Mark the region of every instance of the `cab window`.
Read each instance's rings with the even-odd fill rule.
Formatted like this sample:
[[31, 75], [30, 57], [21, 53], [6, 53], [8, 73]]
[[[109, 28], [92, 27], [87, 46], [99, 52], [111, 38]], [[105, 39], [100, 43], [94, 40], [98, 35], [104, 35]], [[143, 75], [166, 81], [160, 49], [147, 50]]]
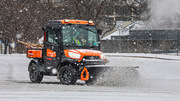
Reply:
[[53, 44], [57, 44], [58, 40], [57, 33], [57, 31], [50, 29], [47, 31], [48, 36], [47, 34], [47, 40], [48, 42]]

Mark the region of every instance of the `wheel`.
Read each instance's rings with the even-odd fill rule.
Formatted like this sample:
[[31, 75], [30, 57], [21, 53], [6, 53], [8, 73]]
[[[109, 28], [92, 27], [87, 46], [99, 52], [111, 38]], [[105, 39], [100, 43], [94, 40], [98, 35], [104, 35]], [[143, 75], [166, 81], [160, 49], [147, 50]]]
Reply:
[[40, 83], [41, 82], [43, 78], [43, 74], [38, 71], [38, 66], [36, 65], [38, 64], [32, 63], [29, 68], [29, 76], [30, 80], [34, 83]]
[[68, 85], [73, 84], [75, 84], [77, 80], [77, 73], [76, 69], [71, 66], [67, 65], [64, 66], [60, 69], [59, 78], [62, 84]]

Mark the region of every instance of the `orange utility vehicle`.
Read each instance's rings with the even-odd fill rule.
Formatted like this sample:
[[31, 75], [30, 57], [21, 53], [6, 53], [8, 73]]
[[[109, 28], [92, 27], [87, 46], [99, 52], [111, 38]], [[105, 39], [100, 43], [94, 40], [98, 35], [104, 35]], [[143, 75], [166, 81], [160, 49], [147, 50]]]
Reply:
[[[28, 46], [27, 56], [28, 58], [32, 58], [32, 59], [29, 64], [28, 70], [30, 79], [32, 82], [39, 83], [42, 81], [44, 75], [55, 76], [57, 76], [61, 83], [67, 85], [76, 83], [77, 79], [81, 79], [82, 80], [87, 82], [85, 83], [93, 83], [97, 79], [97, 75], [99, 75], [100, 74], [102, 69], [107, 62], [106, 58], [100, 50], [100, 44], [99, 35], [101, 34], [101, 30], [97, 30], [93, 22], [94, 21], [73, 20], [69, 20], [65, 19], [67, 20], [54, 20], [48, 21], [43, 29], [44, 31], [44, 44], [42, 45], [34, 45], [32, 44]], [[32, 47], [34, 48], [30, 47], [29, 46], [34, 46]]]

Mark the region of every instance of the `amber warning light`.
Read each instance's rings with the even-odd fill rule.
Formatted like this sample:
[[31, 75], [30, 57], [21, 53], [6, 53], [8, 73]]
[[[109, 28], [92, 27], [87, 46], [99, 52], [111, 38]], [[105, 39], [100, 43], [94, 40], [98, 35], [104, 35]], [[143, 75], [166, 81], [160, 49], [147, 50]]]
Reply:
[[94, 22], [91, 20], [87, 23], [92, 24]]
[[69, 22], [69, 20], [67, 19], [65, 19], [64, 22]]

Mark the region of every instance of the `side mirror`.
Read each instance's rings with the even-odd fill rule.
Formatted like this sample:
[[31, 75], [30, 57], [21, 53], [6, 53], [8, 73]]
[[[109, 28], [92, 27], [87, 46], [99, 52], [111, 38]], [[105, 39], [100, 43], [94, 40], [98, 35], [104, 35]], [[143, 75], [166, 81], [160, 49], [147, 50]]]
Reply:
[[98, 29], [97, 32], [99, 35], [102, 35], [102, 30], [100, 29]]

